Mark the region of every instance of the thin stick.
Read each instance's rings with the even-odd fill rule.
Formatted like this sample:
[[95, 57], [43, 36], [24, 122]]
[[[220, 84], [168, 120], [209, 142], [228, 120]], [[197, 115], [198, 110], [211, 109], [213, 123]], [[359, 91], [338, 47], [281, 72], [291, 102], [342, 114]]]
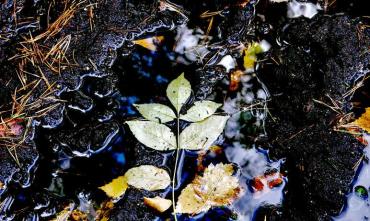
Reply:
[[180, 147], [180, 143], [179, 122], [179, 111], [177, 111], [177, 131], [177, 142], [176, 153], [175, 162], [174, 173], [172, 179], [172, 204], [174, 216], [175, 221], [177, 221], [177, 217], [175, 207], [175, 186], [177, 173], [178, 161]]

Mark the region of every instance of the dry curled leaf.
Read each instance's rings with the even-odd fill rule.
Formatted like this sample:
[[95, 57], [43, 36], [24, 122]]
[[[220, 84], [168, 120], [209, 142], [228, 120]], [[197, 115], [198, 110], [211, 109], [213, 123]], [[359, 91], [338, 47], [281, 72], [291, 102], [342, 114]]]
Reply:
[[178, 200], [176, 207], [176, 213], [196, 214], [207, 211], [214, 206], [223, 206], [231, 204], [234, 199], [240, 194], [240, 188], [238, 180], [235, 176], [232, 176], [234, 171], [232, 164], [224, 164], [220, 163], [220, 164], [208, 166], [204, 172], [203, 176], [198, 176], [194, 179], [192, 183], [187, 186], [181, 193]]
[[359, 127], [368, 133], [370, 133], [370, 107], [368, 107], [367, 109], [366, 107], [365, 113], [364, 113], [357, 119], [352, 123], [351, 124], [355, 126]]
[[181, 74], [181, 75], [170, 83], [167, 88], [166, 93], [168, 98], [172, 104], [175, 108], [178, 114], [180, 112], [181, 108], [186, 102], [189, 98], [191, 94], [191, 87], [190, 83], [184, 76], [184, 74]]
[[150, 191], [160, 190], [163, 189], [167, 188], [170, 184], [171, 180], [169, 174], [163, 169], [158, 168], [154, 166], [148, 165], [141, 165], [143, 166], [136, 167], [129, 169], [125, 174], [126, 179], [127, 177], [127, 182], [129, 185], [139, 189], [144, 189]]
[[161, 151], [166, 150], [172, 150], [176, 149], [176, 138], [171, 129], [166, 126], [165, 125], [150, 121], [139, 121], [135, 120], [133, 121], [127, 121], [127, 123], [137, 140], [148, 147]]
[[161, 213], [165, 212], [167, 210], [171, 207], [173, 201], [166, 199], [156, 196], [157, 197], [151, 198], [144, 197], [144, 204], [156, 210]]

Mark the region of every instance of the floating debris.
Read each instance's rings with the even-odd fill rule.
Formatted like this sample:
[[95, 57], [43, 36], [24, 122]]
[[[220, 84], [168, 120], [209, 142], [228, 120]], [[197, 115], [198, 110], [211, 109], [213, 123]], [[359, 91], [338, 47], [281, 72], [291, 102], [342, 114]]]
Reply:
[[317, 3], [318, 4], [314, 4], [310, 2], [299, 2], [295, 0], [294, 0], [288, 3], [288, 5], [287, 18], [297, 18], [303, 16], [310, 19], [314, 17], [318, 12], [318, 11], [322, 9], [320, 5]]
[[267, 206], [281, 206], [284, 194], [283, 189], [288, 179], [280, 173], [280, 166], [284, 163], [284, 159], [277, 161], [271, 161], [268, 157], [267, 152], [261, 149], [252, 148], [248, 149], [242, 146], [237, 145], [228, 147], [225, 151], [226, 155], [230, 162], [235, 163], [241, 167], [241, 175], [242, 173], [241, 182], [244, 183], [244, 187], [247, 191], [231, 206], [238, 214], [238, 220], [243, 221], [249, 220], [252, 221], [255, 213], [260, 207]]

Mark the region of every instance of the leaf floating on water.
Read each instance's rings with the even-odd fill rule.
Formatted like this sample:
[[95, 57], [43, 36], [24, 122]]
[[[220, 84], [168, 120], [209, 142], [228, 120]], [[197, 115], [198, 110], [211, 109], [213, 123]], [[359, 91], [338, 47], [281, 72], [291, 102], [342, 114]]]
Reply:
[[147, 119], [148, 120], [160, 123], [166, 123], [175, 119], [176, 117], [175, 113], [170, 108], [165, 105], [161, 104], [157, 104], [153, 103], [154, 104], [138, 104], [134, 105], [143, 117]]
[[191, 150], [195, 150], [206, 149], [212, 145], [213, 143], [219, 136], [222, 132], [229, 117], [230, 116], [212, 116], [200, 122], [194, 123], [184, 129], [180, 135], [180, 148], [185, 149]]
[[253, 69], [254, 69], [255, 63], [257, 60], [257, 54], [259, 54], [265, 52], [269, 50], [271, 46], [267, 41], [263, 40], [260, 43], [254, 42], [253, 43], [248, 45], [248, 46], [244, 51], [244, 55], [243, 59], [244, 63], [244, 67], [247, 71]]
[[191, 87], [190, 83], [184, 76], [184, 74], [181, 74], [178, 78], [172, 81], [168, 86], [166, 92], [168, 98], [175, 108], [178, 113], [180, 112], [181, 108], [186, 102], [189, 98], [191, 94]]
[[205, 119], [214, 114], [219, 107], [223, 105], [221, 104], [210, 101], [198, 101], [194, 103], [194, 106], [193, 106], [189, 109], [185, 115], [181, 115], [180, 119], [185, 120], [191, 122], [196, 122], [201, 121]]
[[143, 165], [141, 166], [132, 168], [127, 171], [124, 176], [120, 176], [114, 179], [110, 183], [98, 188], [105, 192], [109, 197], [113, 198], [117, 198], [122, 196], [130, 186], [140, 189], [144, 189], [149, 191], [153, 191], [157, 190], [164, 189], [170, 184], [170, 178], [169, 174], [165, 170], [149, 165]]
[[262, 52], [262, 49], [258, 43], [255, 42], [251, 44], [244, 50], [244, 59], [243, 57], [244, 64], [244, 68], [248, 70], [249, 69], [253, 69], [256, 61], [257, 61], [257, 54], [258, 54]]
[[154, 166], [148, 165], [141, 165], [143, 166], [135, 167], [130, 169], [126, 172], [125, 176], [129, 185], [134, 187], [138, 189], [142, 189], [146, 190], [151, 191], [159, 190], [167, 188], [170, 184], [171, 180], [169, 174], [163, 169], [158, 168]]
[[367, 132], [370, 133], [370, 107], [368, 107], [367, 109], [366, 107], [365, 113], [364, 113], [356, 120], [352, 123], [351, 124], [361, 128], [362, 129]]
[[98, 188], [102, 190], [108, 195], [106, 196], [108, 196], [112, 198], [117, 198], [123, 195], [127, 189], [128, 187], [127, 178], [124, 176], [120, 176], [115, 179], [114, 179], [109, 183], [101, 187]]
[[133, 43], [141, 46], [147, 49], [152, 51], [156, 51], [157, 49], [157, 45], [164, 40], [164, 37], [162, 36], [156, 36], [152, 37], [144, 39], [134, 40]]
[[56, 218], [55, 218], [50, 221], [67, 221], [71, 215], [74, 208], [74, 203], [70, 203], [69, 205], [65, 207], [62, 211], [57, 214]]
[[171, 129], [164, 125], [155, 122], [149, 121], [127, 121], [128, 126], [129, 125], [130, 129], [136, 138], [143, 144], [151, 148], [162, 151], [165, 150], [172, 150], [176, 149], [176, 140], [175, 136], [171, 130]]
[[161, 213], [165, 212], [167, 210], [171, 207], [173, 201], [166, 199], [156, 196], [157, 197], [151, 198], [144, 197], [144, 204], [156, 210]]
[[181, 193], [178, 200], [176, 207], [176, 213], [196, 214], [208, 211], [211, 207], [218, 206], [225, 206], [231, 204], [234, 199], [240, 194], [241, 188], [240, 190], [238, 179], [232, 175], [234, 171], [232, 164], [224, 164], [220, 163], [220, 164], [208, 166], [204, 172], [203, 176], [196, 176], [192, 183], [187, 186]]

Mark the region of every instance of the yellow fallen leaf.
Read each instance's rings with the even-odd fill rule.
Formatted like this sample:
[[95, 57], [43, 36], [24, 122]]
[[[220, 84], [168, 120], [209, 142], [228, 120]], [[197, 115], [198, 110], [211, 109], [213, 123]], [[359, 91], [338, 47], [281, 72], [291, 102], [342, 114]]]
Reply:
[[156, 36], [152, 37], [144, 39], [134, 40], [133, 43], [134, 43], [148, 49], [148, 50], [155, 51], [157, 50], [157, 45], [164, 40], [164, 37], [162, 36]]
[[365, 113], [364, 113], [356, 120], [352, 123], [354, 125], [361, 128], [362, 129], [367, 132], [370, 133], [370, 107], [369, 107], [365, 109]]
[[156, 196], [157, 197], [151, 198], [144, 197], [144, 204], [152, 208], [153, 208], [159, 212], [162, 213], [169, 209], [171, 206], [173, 201], [166, 199]]
[[101, 187], [98, 188], [102, 190], [108, 195], [108, 196], [113, 198], [117, 198], [123, 195], [127, 189], [128, 187], [127, 178], [124, 176], [120, 176], [115, 179], [114, 179], [109, 183]]
[[192, 183], [187, 186], [181, 193], [178, 200], [175, 211], [179, 213], [196, 214], [207, 211], [214, 206], [223, 206], [228, 205], [240, 194], [240, 190], [238, 179], [232, 175], [234, 171], [232, 164], [225, 164], [221, 163], [216, 165], [209, 165], [204, 172], [203, 176], [196, 176]]
[[248, 46], [244, 51], [244, 57], [243, 59], [244, 63], [244, 67], [246, 70], [253, 69], [254, 69], [255, 62], [257, 61], [257, 54], [262, 53], [263, 51], [263, 50], [259, 43], [253, 42], [253, 43], [248, 45]]

